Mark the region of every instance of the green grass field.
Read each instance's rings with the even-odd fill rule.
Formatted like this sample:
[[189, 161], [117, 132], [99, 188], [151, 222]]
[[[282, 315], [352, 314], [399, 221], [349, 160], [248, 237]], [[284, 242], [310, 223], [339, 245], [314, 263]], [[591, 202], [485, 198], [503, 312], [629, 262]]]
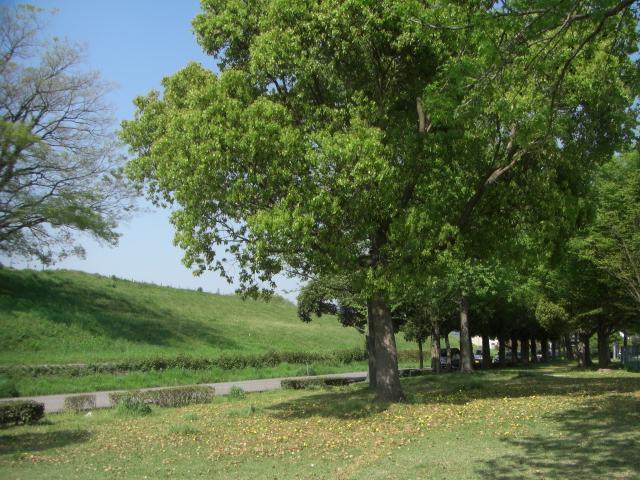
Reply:
[[[295, 306], [279, 297], [267, 302], [243, 299], [233, 295], [220, 295], [163, 287], [72, 271], [49, 271], [13, 270], [0, 268], [0, 365], [88, 362], [184, 355], [213, 357], [226, 352], [255, 353], [273, 351], [308, 351], [321, 352], [363, 347], [363, 337], [353, 329], [342, 327], [334, 317], [322, 317], [306, 324], [297, 319]], [[400, 348], [416, 348], [398, 338]]]
[[231, 400], [220, 397], [211, 404], [172, 409], [155, 408], [150, 417], [120, 418], [114, 410], [96, 411], [90, 417], [83, 414], [50, 414], [43, 424], [6, 428], [0, 431], [0, 477], [9, 479], [198, 478], [225, 478], [435, 479], [625, 479], [640, 479], [640, 375], [619, 371], [580, 371], [564, 366], [531, 369], [478, 372], [472, 375], [450, 374], [402, 379], [409, 402], [391, 405], [372, 402], [372, 395], [361, 385], [324, 390], [284, 391], [248, 395], [245, 399]]

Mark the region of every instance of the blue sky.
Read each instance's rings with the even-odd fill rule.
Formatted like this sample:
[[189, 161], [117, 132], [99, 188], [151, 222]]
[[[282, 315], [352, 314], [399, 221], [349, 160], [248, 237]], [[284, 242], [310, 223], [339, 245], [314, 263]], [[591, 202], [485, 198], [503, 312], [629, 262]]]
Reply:
[[[49, 17], [44, 37], [57, 36], [86, 47], [87, 69], [100, 71], [103, 79], [115, 83], [116, 87], [109, 95], [117, 121], [131, 118], [134, 112], [132, 101], [134, 97], [159, 88], [161, 79], [176, 72], [190, 61], [197, 61], [214, 70], [215, 62], [201, 51], [191, 30], [191, 20], [199, 10], [199, 0], [30, 0], [29, 3], [47, 10], [56, 9], [58, 13]], [[202, 287], [206, 291], [229, 293], [236, 289], [211, 272], [196, 278], [181, 262], [182, 252], [172, 245], [173, 232], [168, 220], [168, 213], [140, 200], [141, 211], [117, 230], [122, 234], [118, 248], [103, 247], [87, 238], [79, 237], [87, 252], [86, 259], [69, 259], [59, 263], [55, 267], [80, 270], [186, 288]], [[289, 279], [278, 279], [279, 293], [293, 300], [297, 295], [297, 282]], [[25, 266], [21, 261], [2, 259], [6, 263], [19, 267]], [[1, 0], [1, 4], [14, 5], [21, 2]]]

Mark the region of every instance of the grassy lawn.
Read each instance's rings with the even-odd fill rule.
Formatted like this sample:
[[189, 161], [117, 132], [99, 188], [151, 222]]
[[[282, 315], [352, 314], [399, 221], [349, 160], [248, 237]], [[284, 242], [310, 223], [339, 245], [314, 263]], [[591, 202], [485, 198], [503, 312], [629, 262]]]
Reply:
[[0, 478], [248, 478], [485, 479], [640, 478], [640, 375], [619, 371], [579, 371], [559, 366], [532, 369], [479, 372], [472, 375], [450, 374], [403, 379], [409, 402], [396, 405], [372, 403], [370, 393], [361, 385], [326, 390], [282, 391], [251, 395], [239, 400], [218, 399], [212, 404], [173, 409], [155, 409], [150, 417], [122, 418], [113, 411], [95, 411], [90, 417], [83, 414], [49, 415], [45, 424], [0, 429]]

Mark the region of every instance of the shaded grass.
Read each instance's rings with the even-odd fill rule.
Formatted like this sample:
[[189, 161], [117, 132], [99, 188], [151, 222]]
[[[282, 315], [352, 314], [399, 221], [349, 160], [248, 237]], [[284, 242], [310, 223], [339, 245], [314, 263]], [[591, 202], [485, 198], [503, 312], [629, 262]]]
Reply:
[[[544, 478], [638, 478], [640, 442], [640, 376], [622, 372], [576, 372], [564, 367], [547, 367], [523, 373], [518, 369], [469, 375], [453, 374], [402, 379], [409, 401], [403, 404], [373, 403], [371, 393], [359, 385], [312, 391], [283, 391], [255, 394], [231, 402], [219, 397], [211, 404], [174, 409], [157, 409], [147, 418], [120, 419], [110, 411], [96, 411], [92, 417], [64, 413], [50, 416], [50, 425], [24, 426], [3, 429], [0, 447], [0, 478], [140, 478], [144, 477], [269, 478], [405, 479], [410, 478], [456, 479], [509, 478], [537, 479]], [[87, 432], [81, 438], [69, 437], [69, 431]]]

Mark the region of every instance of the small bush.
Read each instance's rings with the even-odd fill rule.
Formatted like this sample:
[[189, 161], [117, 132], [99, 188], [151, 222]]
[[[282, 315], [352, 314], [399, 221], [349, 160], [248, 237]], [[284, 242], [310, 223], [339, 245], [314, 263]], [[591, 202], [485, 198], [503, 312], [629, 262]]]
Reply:
[[230, 417], [248, 417], [254, 415], [258, 410], [254, 405], [250, 405], [244, 408], [229, 410], [225, 414]]
[[4, 377], [0, 377], [0, 398], [5, 398], [16, 397], [20, 396], [20, 395], [13, 381], [8, 378]]
[[6, 425], [15, 424], [13, 425], [32, 423], [36, 422], [44, 416], [44, 404], [34, 401], [28, 400], [26, 401], [13, 401], [4, 403], [0, 403], [0, 425]]
[[148, 415], [152, 412], [150, 406], [142, 399], [136, 396], [123, 396], [118, 401], [116, 405], [116, 411], [119, 415], [128, 416], [144, 416]]
[[96, 405], [96, 395], [91, 395], [87, 394], [85, 395], [77, 395], [66, 397], [64, 403], [64, 409], [66, 410], [78, 412], [86, 410], [90, 410], [95, 409]]
[[247, 396], [246, 395], [245, 391], [241, 388], [237, 386], [233, 385], [235, 386], [232, 386], [228, 394], [228, 398], [233, 399], [243, 399]]

